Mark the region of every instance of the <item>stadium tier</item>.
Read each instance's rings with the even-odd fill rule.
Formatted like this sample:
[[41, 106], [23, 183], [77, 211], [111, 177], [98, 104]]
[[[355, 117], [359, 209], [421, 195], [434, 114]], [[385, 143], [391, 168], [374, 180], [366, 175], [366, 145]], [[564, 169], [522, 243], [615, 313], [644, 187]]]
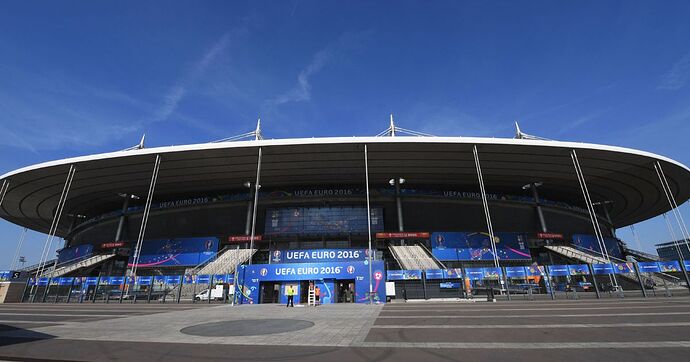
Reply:
[[[390, 281], [440, 278], [434, 295], [442, 296], [465, 287], [448, 275], [485, 275], [488, 281], [509, 273], [499, 268], [526, 268], [544, 265], [626, 263], [631, 249], [615, 236], [615, 230], [664, 213], [672, 209], [669, 194], [678, 205], [690, 198], [690, 169], [677, 161], [647, 152], [612, 146], [544, 140], [449, 137], [353, 137], [242, 141], [137, 149], [65, 159], [25, 167], [2, 175], [1, 217], [15, 224], [66, 240], [54, 263], [28, 270], [38, 280], [60, 277], [87, 283], [87, 278], [109, 277], [126, 284], [128, 275], [164, 281], [168, 276], [178, 283], [181, 294], [186, 276], [195, 281], [200, 270], [220, 271], [215, 281], [238, 285], [238, 293], [251, 303], [284, 301], [286, 288], [292, 286], [303, 302], [307, 297], [304, 290], [315, 283], [323, 290], [333, 291], [329, 301], [385, 301], [384, 282]], [[583, 268], [572, 267], [576, 275], [583, 275]], [[525, 271], [525, 282], [534, 282]]]

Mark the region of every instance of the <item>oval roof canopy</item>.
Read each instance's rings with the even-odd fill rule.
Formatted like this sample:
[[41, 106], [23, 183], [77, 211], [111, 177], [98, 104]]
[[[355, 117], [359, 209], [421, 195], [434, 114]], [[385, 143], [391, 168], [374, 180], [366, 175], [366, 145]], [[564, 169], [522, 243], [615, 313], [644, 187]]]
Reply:
[[242, 141], [164, 147], [107, 153], [47, 162], [12, 171], [0, 177], [9, 182], [9, 188], [0, 209], [0, 216], [9, 221], [41, 232], [48, 232], [70, 165], [74, 165], [76, 171], [57, 233], [61, 237], [66, 235], [72, 222], [70, 215], [95, 216], [120, 209], [123, 193], [139, 195], [142, 203], [147, 194], [156, 155], [161, 155], [161, 165], [154, 199], [162, 200], [181, 195], [197, 195], [217, 191], [242, 190], [246, 181], [254, 181], [257, 169], [258, 149], [262, 149], [261, 184], [264, 189], [299, 186], [315, 186], [346, 185], [363, 187], [365, 182], [364, 145], [368, 147], [370, 187], [386, 187], [391, 178], [404, 177], [408, 188], [440, 188], [465, 191], [479, 191], [472, 149], [477, 144], [486, 190], [490, 193], [521, 194], [523, 185], [534, 182], [544, 183], [539, 189], [541, 197], [583, 206], [583, 198], [570, 155], [571, 150], [576, 150], [593, 202], [610, 201], [609, 212], [614, 225], [621, 227], [654, 217], [670, 209], [653, 165], [658, 159], [679, 205], [690, 198], [690, 170], [679, 162], [654, 154], [631, 149], [591, 144], [536, 140], [451, 137], [353, 137]]

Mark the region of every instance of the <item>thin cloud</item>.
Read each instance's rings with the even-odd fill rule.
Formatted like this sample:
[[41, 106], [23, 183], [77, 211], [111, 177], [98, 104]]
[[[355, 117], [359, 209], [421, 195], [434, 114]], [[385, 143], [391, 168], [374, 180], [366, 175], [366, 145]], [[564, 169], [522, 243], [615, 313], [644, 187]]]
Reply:
[[557, 133], [560, 135], [562, 135], [568, 132], [584, 125], [602, 116], [605, 112], [603, 110], [599, 110], [592, 113], [577, 118], [570, 122], [563, 125]]
[[674, 64], [670, 71], [662, 76], [657, 89], [662, 90], [677, 90], [685, 86], [690, 78], [690, 53], [688, 53]]

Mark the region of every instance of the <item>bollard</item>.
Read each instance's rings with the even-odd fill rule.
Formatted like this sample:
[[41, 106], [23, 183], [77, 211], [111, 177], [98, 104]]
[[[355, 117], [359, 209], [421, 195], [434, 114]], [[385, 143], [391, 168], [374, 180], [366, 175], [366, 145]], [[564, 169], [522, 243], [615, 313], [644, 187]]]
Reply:
[[600, 299], [601, 297], [597, 280], [596, 279], [593, 268], [591, 264], [588, 264], [587, 263], [590, 274], [592, 277], [592, 281], [593, 283], [596, 296], [597, 299]]
[[641, 273], [637, 262], [636, 262], [634, 263], [633, 264], [635, 273], [636, 273], [638, 281], [640, 285], [643, 297], [646, 298], [648, 297], [647, 294], [644, 282], [642, 278], [642, 274]]

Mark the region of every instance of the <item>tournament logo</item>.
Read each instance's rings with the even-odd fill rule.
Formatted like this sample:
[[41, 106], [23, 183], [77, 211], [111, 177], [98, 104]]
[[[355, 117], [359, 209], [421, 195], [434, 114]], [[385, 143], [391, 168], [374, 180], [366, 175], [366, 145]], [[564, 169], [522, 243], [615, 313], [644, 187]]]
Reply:
[[378, 271], [377, 270], [374, 274], [374, 279], [378, 281], [379, 280], [381, 280], [383, 276], [382, 272]]
[[262, 277], [267, 275], [268, 271], [267, 272], [267, 268], [261, 268], [260, 270], [260, 274]]
[[347, 272], [350, 274], [354, 274], [355, 270], [355, 267], [351, 265], [347, 267]]
[[274, 257], [279, 258], [281, 255], [281, 251], [279, 250], [275, 250], [273, 253]]

